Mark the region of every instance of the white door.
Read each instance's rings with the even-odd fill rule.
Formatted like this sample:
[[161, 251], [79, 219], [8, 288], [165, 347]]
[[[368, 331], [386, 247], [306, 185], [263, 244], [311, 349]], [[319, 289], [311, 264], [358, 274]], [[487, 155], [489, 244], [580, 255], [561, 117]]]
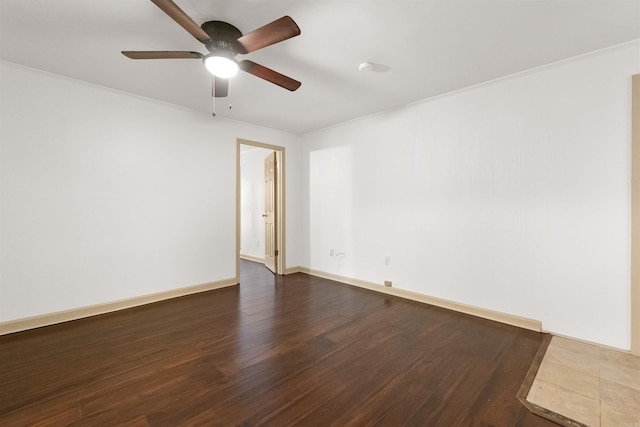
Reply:
[[275, 151], [264, 159], [265, 205], [264, 213], [265, 237], [265, 266], [275, 273], [277, 273], [276, 269], [277, 263], [278, 249], [276, 243], [276, 155]]

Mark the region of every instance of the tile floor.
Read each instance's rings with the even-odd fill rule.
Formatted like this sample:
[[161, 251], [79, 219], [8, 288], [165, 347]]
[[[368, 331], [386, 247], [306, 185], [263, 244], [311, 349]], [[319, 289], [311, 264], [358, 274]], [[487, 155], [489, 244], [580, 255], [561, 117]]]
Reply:
[[619, 351], [554, 336], [551, 340], [526, 399], [530, 403], [545, 409], [553, 415], [561, 415], [557, 419], [564, 425], [583, 425], [593, 427], [640, 427], [640, 358]]

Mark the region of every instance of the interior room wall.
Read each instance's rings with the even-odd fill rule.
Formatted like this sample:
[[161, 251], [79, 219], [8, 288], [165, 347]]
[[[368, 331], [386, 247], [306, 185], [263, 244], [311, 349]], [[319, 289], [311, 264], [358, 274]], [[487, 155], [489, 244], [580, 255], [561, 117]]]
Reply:
[[[233, 278], [235, 273], [236, 138], [242, 138], [286, 147], [292, 152], [290, 177], [294, 188], [298, 179], [295, 157], [298, 139], [296, 135], [199, 113], [7, 63], [0, 63], [0, 323]], [[295, 235], [300, 222], [293, 190], [287, 200], [290, 210], [288, 225]], [[292, 265], [299, 265], [297, 242], [287, 242], [292, 251], [288, 258]]]
[[287, 268], [297, 265], [378, 283], [391, 279], [395, 287], [542, 321], [546, 330], [624, 349], [629, 349], [629, 285], [630, 75], [640, 72], [639, 46], [637, 42], [298, 137], [290, 134], [195, 112], [6, 63], [0, 64], [0, 322], [128, 298], [233, 277], [235, 261], [235, 189], [236, 138], [287, 147]]
[[629, 349], [630, 301], [630, 117], [631, 75], [640, 72], [640, 45], [636, 42], [585, 56], [308, 134], [302, 136], [303, 202], [303, 267], [380, 284], [389, 279], [397, 288], [542, 321], [544, 330], [623, 349]]
[[264, 243], [265, 237], [263, 212], [264, 214], [264, 159], [274, 151], [263, 148], [246, 146], [247, 150], [241, 152], [241, 246], [240, 251], [241, 255], [264, 260], [265, 248]]

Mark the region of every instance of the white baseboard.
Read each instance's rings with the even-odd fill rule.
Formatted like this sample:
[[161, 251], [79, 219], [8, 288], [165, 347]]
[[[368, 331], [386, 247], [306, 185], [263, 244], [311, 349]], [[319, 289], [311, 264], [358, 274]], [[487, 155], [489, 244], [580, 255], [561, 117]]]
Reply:
[[625, 349], [607, 345], [583, 339], [577, 338], [562, 334], [551, 331], [545, 330], [543, 328], [542, 332], [552, 335], [552, 336], [565, 339], [584, 344], [595, 346], [601, 348], [615, 351], [631, 355], [633, 355], [630, 349]]
[[37, 316], [14, 320], [0, 323], [0, 335], [8, 334], [51, 325], [116, 311], [174, 298], [206, 291], [237, 285], [239, 281], [236, 277], [213, 282], [182, 288], [116, 301], [73, 309]]
[[304, 267], [296, 267], [297, 271], [355, 286], [403, 298], [448, 309], [459, 312], [494, 321], [538, 332], [542, 332], [542, 325], [540, 321], [469, 305], [426, 295], [406, 290], [395, 288], [361, 280], [333, 274], [311, 269]]
[[240, 258], [256, 262], [263, 263], [265, 262], [265, 259], [260, 257], [244, 254], [241, 253], [239, 256]]
[[[0, 335], [22, 331], [120, 310], [182, 296], [235, 285], [240, 281], [236, 277], [219, 281], [183, 288], [117, 301], [74, 309], [59, 312], [0, 323]], [[540, 321], [451, 301], [397, 288], [387, 287], [374, 283], [297, 266], [286, 269], [285, 274], [291, 274], [300, 272], [383, 293], [472, 315], [538, 332], [542, 332], [542, 326]]]

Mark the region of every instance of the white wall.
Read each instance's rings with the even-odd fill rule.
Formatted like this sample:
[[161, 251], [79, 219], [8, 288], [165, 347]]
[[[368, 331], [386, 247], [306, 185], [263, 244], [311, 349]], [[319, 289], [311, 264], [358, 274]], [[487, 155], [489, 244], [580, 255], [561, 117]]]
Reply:
[[[392, 279], [395, 287], [540, 320], [546, 330], [625, 349], [629, 348], [629, 279], [630, 75], [640, 72], [640, 46], [635, 43], [310, 134], [299, 136], [223, 119], [0, 62], [0, 322], [143, 295], [233, 277], [235, 262], [235, 183], [235, 138], [287, 147], [287, 268], [298, 265], [378, 283]], [[384, 257], [391, 256], [391, 266], [384, 265]]]
[[[246, 151], [241, 152], [241, 248], [240, 253], [254, 258], [264, 259], [265, 251], [264, 243], [265, 239], [264, 224], [264, 219], [262, 215], [264, 212], [264, 196], [265, 192], [264, 175], [264, 160], [273, 150], [257, 147], [252, 147]], [[294, 235], [295, 239], [299, 239], [299, 235]]]
[[[546, 330], [624, 349], [630, 349], [629, 277], [630, 195], [630, 75], [640, 72], [640, 44], [633, 43], [435, 99], [302, 136], [303, 189], [303, 266], [313, 269], [382, 284], [383, 280], [392, 280], [395, 287], [489, 309], [540, 320]], [[391, 256], [391, 265], [384, 265], [385, 256]], [[344, 255], [330, 257], [330, 250]]]
[[[113, 301], [235, 277], [236, 137], [289, 147], [295, 156], [298, 137], [291, 134], [218, 118], [9, 64], [0, 62], [0, 309], [1, 322]], [[296, 232], [300, 224], [295, 190], [288, 194], [288, 228]], [[297, 242], [288, 241], [290, 265], [299, 265]], [[298, 168], [291, 159], [290, 177], [294, 189]]]

